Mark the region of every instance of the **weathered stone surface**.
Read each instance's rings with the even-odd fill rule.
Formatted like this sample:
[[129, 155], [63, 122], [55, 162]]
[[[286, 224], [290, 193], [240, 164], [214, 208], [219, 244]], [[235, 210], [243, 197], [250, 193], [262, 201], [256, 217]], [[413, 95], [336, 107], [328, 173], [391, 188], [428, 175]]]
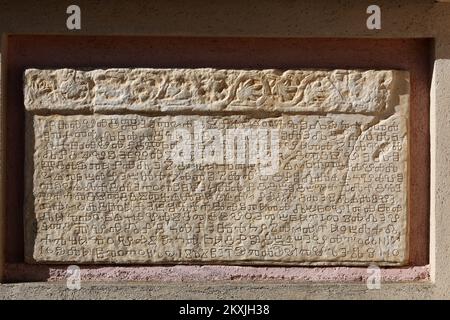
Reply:
[[[127, 263], [229, 263], [321, 265], [338, 264], [351, 265], [375, 263], [382, 265], [402, 265], [408, 261], [408, 155], [407, 120], [409, 101], [406, 73], [393, 71], [366, 71], [381, 79], [377, 72], [396, 80], [384, 94], [390, 102], [367, 112], [351, 113], [347, 107], [322, 103], [315, 106], [319, 114], [287, 114], [258, 118], [251, 115], [143, 115], [124, 114], [44, 115], [30, 113], [28, 122], [26, 220], [26, 259], [31, 262]], [[51, 104], [47, 99], [28, 104], [28, 109], [38, 111], [33, 105], [47, 111], [58, 111], [53, 106], [63, 107], [65, 100]], [[65, 111], [84, 110], [81, 102], [67, 105]], [[381, 92], [376, 88], [364, 88], [363, 92]], [[45, 94], [60, 91], [58, 86]], [[356, 71], [345, 71], [356, 78]]]
[[70, 69], [48, 70], [28, 69], [25, 74], [25, 105], [28, 110], [61, 111], [75, 111], [116, 112], [125, 110], [134, 111], [250, 111], [254, 110], [296, 112], [302, 111], [323, 112], [345, 112], [372, 113], [385, 111], [395, 104], [395, 91], [396, 77], [404, 78], [404, 72], [395, 71], [319, 70], [290, 70], [286, 71], [272, 70], [222, 70], [206, 69], [118, 69], [83, 71]]

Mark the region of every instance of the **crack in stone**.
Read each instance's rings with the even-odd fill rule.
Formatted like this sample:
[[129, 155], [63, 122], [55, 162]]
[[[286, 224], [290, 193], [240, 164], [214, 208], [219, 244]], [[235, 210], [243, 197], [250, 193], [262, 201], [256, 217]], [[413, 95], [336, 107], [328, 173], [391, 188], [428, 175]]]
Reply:
[[223, 117], [239, 115], [262, 119], [269, 118], [280, 117], [284, 115], [291, 116], [319, 116], [342, 115], [355, 115], [381, 117], [387, 113], [373, 112], [359, 112], [327, 111], [285, 111], [251, 110], [235, 111], [237, 110], [223, 111], [213, 111], [207, 110], [203, 111], [199, 110], [187, 110], [155, 111], [144, 111], [124, 109], [104, 110], [93, 111], [89, 109], [83, 109], [75, 110], [71, 109], [61, 110], [62, 109], [56, 110], [41, 108], [43, 109], [29, 110], [26, 112], [32, 115], [45, 116], [83, 115], [138, 115], [151, 117], [170, 116], [219, 116]]
[[344, 189], [347, 184], [348, 176], [350, 169], [350, 165], [351, 157], [355, 151], [355, 149], [360, 140], [363, 135], [377, 125], [382, 123], [382, 122], [386, 121], [391, 117], [396, 115], [395, 112], [393, 113], [386, 112], [383, 116], [378, 117], [369, 122], [364, 129], [360, 129], [360, 132], [357, 137], [354, 144], [353, 145], [346, 164], [346, 171], [345, 175], [344, 182], [341, 189], [340, 194], [338, 198], [335, 203], [338, 204], [342, 198]]

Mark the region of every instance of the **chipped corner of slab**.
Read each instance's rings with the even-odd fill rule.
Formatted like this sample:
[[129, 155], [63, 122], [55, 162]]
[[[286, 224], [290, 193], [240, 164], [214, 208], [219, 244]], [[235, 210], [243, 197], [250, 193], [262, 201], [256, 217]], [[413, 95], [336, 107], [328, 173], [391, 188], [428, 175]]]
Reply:
[[[116, 69], [85, 71], [68, 69], [50, 70], [29, 69], [25, 73], [25, 106], [33, 121], [26, 125], [34, 140], [33, 147], [28, 147], [27, 155], [32, 158], [34, 171], [30, 189], [33, 194], [25, 219], [34, 220], [37, 229], [27, 244], [28, 259], [33, 262], [120, 263], [199, 263], [291, 265], [405, 265], [408, 261], [408, 146], [409, 72], [393, 70], [285, 70], [147, 69]], [[257, 141], [250, 128], [279, 136], [277, 170], [268, 174], [259, 162], [249, 163], [251, 144], [233, 145], [231, 157], [238, 155], [238, 148], [245, 148], [246, 165], [240, 166], [237, 158], [230, 164], [225, 156], [208, 166], [194, 157], [176, 166], [159, 157], [184, 144], [168, 140], [182, 133], [176, 128], [182, 128], [195, 138], [197, 128], [208, 128], [223, 133], [223, 142], [239, 133], [248, 141]], [[283, 112], [260, 118], [252, 117], [252, 110]], [[137, 111], [162, 113], [158, 115], [132, 114]], [[175, 114], [193, 109], [201, 114]], [[208, 113], [225, 110], [226, 115], [218, 116]]]

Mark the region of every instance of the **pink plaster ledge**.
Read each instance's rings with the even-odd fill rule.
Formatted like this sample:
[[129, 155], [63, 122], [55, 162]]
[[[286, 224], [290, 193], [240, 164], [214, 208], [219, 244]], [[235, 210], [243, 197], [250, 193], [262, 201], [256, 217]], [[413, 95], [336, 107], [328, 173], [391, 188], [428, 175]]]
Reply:
[[[81, 280], [88, 281], [169, 281], [173, 282], [186, 281], [215, 281], [232, 280], [236, 281], [255, 280], [284, 280], [304, 282], [365, 282], [369, 274], [365, 267], [267, 267], [208, 265], [177, 265], [175, 266], [80, 266], [81, 272]], [[53, 265], [8, 264], [6, 268], [6, 279], [11, 282], [20, 281], [58, 281], [65, 280], [67, 276], [66, 272], [67, 266]], [[381, 268], [381, 282], [389, 282], [425, 281], [429, 279], [429, 265], [397, 268]]]

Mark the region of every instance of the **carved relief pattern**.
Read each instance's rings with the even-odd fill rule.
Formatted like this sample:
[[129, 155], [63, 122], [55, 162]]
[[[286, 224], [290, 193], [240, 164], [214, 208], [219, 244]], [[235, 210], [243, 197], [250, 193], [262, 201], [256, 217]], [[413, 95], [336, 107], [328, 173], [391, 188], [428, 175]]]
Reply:
[[219, 111], [257, 110], [272, 111], [307, 111], [326, 112], [330, 111], [367, 113], [380, 112], [386, 109], [390, 98], [389, 93], [392, 88], [393, 76], [392, 71], [366, 71], [344, 70], [325, 71], [309, 70], [260, 70], [172, 69], [135, 69], [131, 72], [127, 69], [115, 69], [88, 71], [78, 71], [67, 69], [60, 71], [29, 69], [25, 77], [25, 106], [30, 110], [48, 109], [53, 110], [66, 109], [70, 106], [78, 110], [83, 109], [94, 111], [123, 110], [154, 111], [188, 110]]

